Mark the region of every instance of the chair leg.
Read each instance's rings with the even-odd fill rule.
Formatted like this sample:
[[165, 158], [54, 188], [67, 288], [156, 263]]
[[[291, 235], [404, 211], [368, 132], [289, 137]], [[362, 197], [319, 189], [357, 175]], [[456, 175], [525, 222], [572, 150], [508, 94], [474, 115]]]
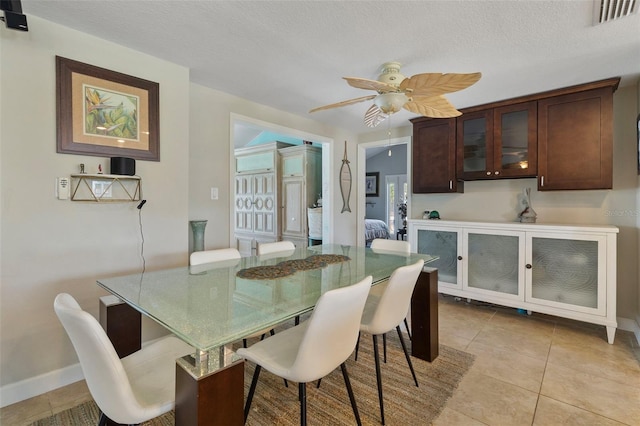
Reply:
[[361, 334], [359, 331], [358, 335], [358, 339], [356, 344], [355, 353], [355, 361], [357, 361], [358, 357], [359, 343]]
[[300, 317], [301, 316], [297, 315], [294, 320], [294, 324], [295, 326], [299, 325], [300, 321]]
[[318, 379], [316, 388], [317, 386], [318, 390], [320, 387], [322, 378], [321, 378], [319, 379]]
[[105, 414], [101, 412], [100, 415], [99, 419], [98, 426], [106, 426], [107, 424], [108, 419], [106, 415]]
[[384, 415], [383, 394], [381, 375], [379, 353], [378, 344], [376, 335], [373, 335], [374, 358], [375, 360], [376, 375], [378, 391], [379, 401], [381, 416], [381, 422], [383, 425], [385, 424]]
[[261, 369], [261, 365], [256, 365], [249, 392], [245, 406], [244, 411], [244, 422], [246, 423], [250, 409], [250, 408], [254, 394], [258, 379]]
[[409, 339], [412, 340], [412, 338], [410, 330], [407, 319], [405, 316], [404, 323], [404, 324], [406, 328]]
[[243, 348], [247, 348], [247, 339], [243, 339]]
[[350, 400], [356, 421], [358, 426], [361, 426], [361, 421], [357, 407], [351, 384], [349, 378], [346, 367], [346, 363], [343, 362], [341, 365], [341, 368], [346, 387], [349, 395]]
[[300, 411], [300, 422], [301, 426], [306, 426], [306, 383], [299, 383], [299, 389]]
[[396, 327], [396, 328], [405, 356], [406, 359], [410, 368], [414, 381], [417, 387], [419, 387], [416, 375], [409, 355], [399, 326]]
[[384, 362], [386, 365], [387, 361], [387, 343], [386, 334], [387, 333], [383, 334], [383, 356]]

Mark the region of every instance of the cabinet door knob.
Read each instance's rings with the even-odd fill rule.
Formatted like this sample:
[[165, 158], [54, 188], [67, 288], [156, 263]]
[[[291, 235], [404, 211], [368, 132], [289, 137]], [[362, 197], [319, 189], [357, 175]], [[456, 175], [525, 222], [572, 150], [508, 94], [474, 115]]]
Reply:
[[488, 170], [486, 173], [487, 176], [490, 176], [491, 174], [490, 170], [489, 172]]
[[531, 269], [532, 267], [532, 265], [531, 264], [527, 264], [525, 265], [526, 269]]
[[494, 173], [495, 175], [499, 175], [500, 172], [499, 171], [495, 171]]
[[462, 256], [458, 256], [457, 258], [458, 260], [462, 260], [464, 258]]

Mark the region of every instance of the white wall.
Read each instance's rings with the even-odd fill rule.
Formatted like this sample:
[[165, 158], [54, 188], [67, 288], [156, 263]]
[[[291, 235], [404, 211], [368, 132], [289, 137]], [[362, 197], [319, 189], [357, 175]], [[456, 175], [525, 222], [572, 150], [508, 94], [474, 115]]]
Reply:
[[[55, 55], [61, 56], [158, 82], [160, 86], [160, 162], [137, 161], [137, 172], [142, 178], [143, 197], [149, 201], [142, 210], [147, 270], [186, 264], [188, 247], [189, 87], [189, 70], [73, 30], [30, 16], [30, 31], [26, 33], [0, 28], [0, 173], [1, 178], [0, 241], [0, 384], [2, 388], [2, 406], [17, 396], [21, 382], [77, 363], [76, 355], [52, 309], [53, 299], [58, 292], [71, 293], [86, 310], [97, 316], [99, 296], [107, 294], [96, 285], [96, 279], [136, 272], [142, 269], [141, 242], [136, 203], [103, 204], [57, 200], [54, 196], [55, 178], [79, 172], [79, 163], [85, 163], [87, 172], [95, 172], [99, 163], [108, 171], [108, 158], [62, 154], [56, 154], [56, 94]], [[143, 338], [152, 338], [164, 331], [150, 322], [145, 322]]]
[[[190, 180], [189, 215], [190, 219], [204, 219], [208, 221], [205, 232], [205, 249], [228, 247], [232, 230], [230, 209], [231, 169], [230, 114], [235, 114], [256, 119], [276, 125], [329, 138], [333, 147], [333, 156], [330, 173], [334, 176], [333, 203], [334, 207], [330, 213], [333, 217], [333, 242], [340, 244], [355, 244], [356, 203], [355, 170], [356, 144], [354, 135], [342, 130], [329, 127], [308, 118], [287, 113], [209, 88], [195, 84], [191, 84], [190, 108], [191, 140], [189, 172]], [[342, 202], [337, 180], [343, 154], [345, 140], [348, 140], [348, 156], [352, 163], [352, 170], [354, 174], [354, 187], [350, 202], [352, 213], [340, 213]], [[210, 187], [219, 187], [219, 200], [210, 200]]]

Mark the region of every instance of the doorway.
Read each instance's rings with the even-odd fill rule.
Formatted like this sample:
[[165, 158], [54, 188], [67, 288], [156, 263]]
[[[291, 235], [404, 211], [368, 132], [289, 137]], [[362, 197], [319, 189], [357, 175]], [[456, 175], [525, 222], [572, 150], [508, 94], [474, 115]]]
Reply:
[[[321, 197], [323, 201], [322, 228], [322, 242], [328, 244], [333, 243], [333, 236], [331, 231], [333, 228], [331, 210], [332, 212], [333, 186], [333, 180], [331, 171], [333, 154], [333, 139], [263, 121], [231, 112], [230, 119], [230, 194], [235, 193], [235, 167], [234, 150], [244, 146], [252, 140], [254, 144], [261, 139], [272, 141], [276, 140], [297, 145], [302, 144], [306, 141], [319, 145], [322, 150], [322, 174]], [[230, 226], [229, 242], [231, 247], [235, 247], [234, 224]], [[230, 216], [234, 221], [234, 205], [230, 202]]]
[[[377, 170], [369, 170], [367, 163], [373, 163], [373, 158], [377, 155], [387, 156], [390, 148], [392, 152], [392, 156], [388, 159], [402, 164], [401, 172], [398, 171], [387, 174], [394, 175], [405, 175], [405, 181], [400, 185], [404, 188], [406, 181], [407, 207], [407, 211], [410, 211], [410, 197], [411, 189], [410, 182], [406, 177], [411, 175], [411, 136], [387, 139], [372, 142], [362, 143], [358, 145], [358, 157], [357, 176], [358, 182], [365, 182], [365, 176], [367, 172], [374, 172]], [[357, 239], [357, 244], [363, 246], [366, 244], [365, 231], [365, 218], [367, 217], [368, 209], [376, 208], [377, 204], [372, 208], [373, 198], [365, 196], [365, 191], [358, 191], [358, 198]], [[380, 189], [385, 188], [385, 198], [381, 197], [379, 202], [384, 205], [383, 212], [388, 211], [386, 197], [386, 180], [383, 180], [380, 185]], [[401, 145], [406, 149], [401, 150], [406, 153], [401, 156], [397, 154], [397, 149], [394, 157], [394, 147]], [[395, 231], [392, 235], [390, 229], [390, 238], [395, 238]]]

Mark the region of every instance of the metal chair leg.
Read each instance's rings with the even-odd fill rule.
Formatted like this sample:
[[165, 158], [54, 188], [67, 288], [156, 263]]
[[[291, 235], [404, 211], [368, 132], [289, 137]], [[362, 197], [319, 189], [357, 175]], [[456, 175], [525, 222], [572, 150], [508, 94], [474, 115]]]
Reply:
[[361, 335], [360, 331], [358, 334], [358, 339], [356, 344], [355, 353], [355, 361], [357, 361], [358, 357], [359, 343]]
[[384, 415], [383, 394], [381, 375], [379, 353], [378, 344], [376, 335], [373, 335], [374, 356], [375, 360], [376, 375], [378, 392], [380, 409], [381, 417], [381, 422], [383, 425], [385, 424]]
[[386, 334], [387, 333], [383, 334], [383, 352], [384, 356], [383, 357], [385, 365], [387, 362], [387, 343]]
[[361, 426], [361, 421], [357, 407], [355, 399], [351, 385], [347, 371], [345, 363], [341, 363], [341, 368], [346, 387], [349, 395], [350, 400], [356, 421], [358, 426]]
[[396, 327], [396, 328], [405, 356], [406, 359], [410, 368], [414, 381], [417, 387], [419, 387], [416, 375], [409, 355], [399, 326]]
[[256, 365], [249, 392], [245, 406], [244, 411], [244, 422], [246, 423], [250, 409], [255, 390], [260, 372], [262, 367], [260, 365]]
[[306, 383], [299, 383], [299, 389], [300, 411], [300, 422], [301, 426], [306, 426]]
[[412, 340], [412, 338], [410, 330], [407, 319], [405, 316], [404, 322], [407, 332], [409, 339]]

